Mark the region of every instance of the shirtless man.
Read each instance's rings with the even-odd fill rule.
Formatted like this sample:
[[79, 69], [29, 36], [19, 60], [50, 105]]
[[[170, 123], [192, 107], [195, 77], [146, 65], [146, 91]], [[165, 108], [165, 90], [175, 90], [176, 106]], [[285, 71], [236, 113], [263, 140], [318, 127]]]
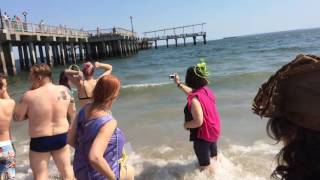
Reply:
[[30, 165], [34, 175], [35, 180], [48, 180], [48, 164], [51, 155], [63, 179], [66, 180], [74, 179], [74, 176], [70, 159], [70, 150], [68, 145], [66, 145], [67, 132], [69, 128], [67, 117], [67, 113], [71, 98], [69, 90], [65, 86], [53, 84], [51, 78], [52, 73], [50, 67], [46, 64], [41, 64], [39, 65], [34, 65], [30, 70], [29, 78], [32, 83], [32, 88], [24, 94], [20, 102], [17, 106], [15, 111], [16, 119], [19, 121], [29, 118], [29, 136], [31, 136], [29, 157], [30, 159]]
[[15, 179], [15, 152], [10, 139], [10, 126], [15, 106], [15, 101], [9, 97], [7, 90], [7, 85], [6, 76], [0, 74], [0, 147], [1, 153], [0, 158], [1, 160], [5, 160], [5, 164], [1, 163], [0, 164], [0, 179]]
[[[82, 72], [77, 71], [73, 70], [65, 70], [65, 74], [69, 77], [68, 78], [71, 82], [73, 84], [77, 87], [78, 95], [81, 107], [82, 107], [88, 103], [91, 102], [92, 93], [98, 79], [103, 76], [111, 74], [112, 70], [112, 66], [108, 64], [96, 62], [94, 66], [91, 62], [87, 62], [85, 63], [84, 63], [82, 68]], [[95, 80], [93, 76], [96, 68], [102, 68], [105, 72], [96, 79]]]

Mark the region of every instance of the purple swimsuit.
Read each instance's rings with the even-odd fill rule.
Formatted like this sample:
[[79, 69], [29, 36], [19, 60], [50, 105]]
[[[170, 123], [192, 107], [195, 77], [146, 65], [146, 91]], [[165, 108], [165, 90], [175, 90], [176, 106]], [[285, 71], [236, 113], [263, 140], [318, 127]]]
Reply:
[[[78, 115], [77, 122], [77, 139], [75, 147], [75, 152], [73, 166], [74, 172], [76, 176], [77, 180], [107, 180], [107, 178], [94, 169], [90, 164], [88, 157], [89, 152], [91, 148], [93, 142], [98, 133], [100, 128], [106, 123], [113, 119], [112, 114], [92, 119], [89, 121], [85, 120], [85, 108], [82, 108]], [[107, 149], [105, 150], [104, 157], [115, 174], [118, 179], [120, 179], [120, 166], [118, 161], [121, 157], [122, 151], [124, 144], [125, 140], [123, 132], [118, 128], [116, 128], [109, 142]]]

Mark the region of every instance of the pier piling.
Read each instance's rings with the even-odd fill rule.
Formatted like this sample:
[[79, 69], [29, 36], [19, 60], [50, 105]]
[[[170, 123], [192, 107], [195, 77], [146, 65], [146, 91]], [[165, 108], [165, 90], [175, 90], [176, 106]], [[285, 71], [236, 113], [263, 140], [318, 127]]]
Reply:
[[21, 45], [19, 45], [18, 48], [18, 52], [19, 58], [20, 68], [21, 70], [25, 69], [24, 65], [23, 50]]
[[50, 44], [48, 43], [49, 42], [45, 43], [45, 50], [47, 63], [51, 68], [53, 66], [52, 57], [52, 53]]
[[0, 46], [0, 57], [2, 69], [2, 71], [4, 74], [8, 74], [7, 68], [5, 60], [5, 58], [3, 48], [1, 43]]
[[23, 56], [24, 64], [24, 68], [25, 70], [29, 70], [30, 66], [29, 63], [29, 59], [28, 48], [27, 44], [23, 44], [23, 48], [24, 58]]
[[36, 64], [36, 56], [35, 52], [34, 43], [33, 42], [29, 42], [28, 47], [29, 45], [28, 49], [29, 47], [30, 60], [32, 65]]

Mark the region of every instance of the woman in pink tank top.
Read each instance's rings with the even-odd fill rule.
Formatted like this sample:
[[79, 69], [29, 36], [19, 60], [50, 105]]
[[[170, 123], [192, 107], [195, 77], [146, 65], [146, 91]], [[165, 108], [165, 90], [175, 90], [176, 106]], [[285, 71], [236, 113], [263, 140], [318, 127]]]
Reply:
[[174, 79], [179, 89], [186, 93], [187, 97], [187, 103], [184, 110], [185, 116], [185, 120], [184, 127], [190, 130], [190, 141], [193, 141], [193, 145], [194, 151], [197, 157], [201, 171], [208, 169], [212, 172], [213, 171], [213, 167], [210, 161], [216, 158], [217, 154], [217, 142], [220, 135], [220, 119], [219, 114], [216, 107], [216, 101], [215, 96], [213, 92], [208, 86], [208, 81], [207, 79], [209, 74], [207, 70], [205, 62], [201, 62], [196, 66], [192, 66], [187, 69], [186, 76], [186, 80], [184, 85], [181, 81], [180, 83], [180, 77], [176, 74]]

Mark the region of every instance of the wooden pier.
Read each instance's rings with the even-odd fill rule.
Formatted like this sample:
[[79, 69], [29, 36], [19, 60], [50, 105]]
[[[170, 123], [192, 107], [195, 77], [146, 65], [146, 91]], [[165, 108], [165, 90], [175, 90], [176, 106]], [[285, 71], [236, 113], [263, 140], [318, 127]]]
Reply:
[[[140, 49], [148, 47], [141, 46], [141, 42], [135, 33], [123, 28], [99, 29], [92, 31], [85, 31], [82, 29], [73, 29], [60, 26], [51, 26], [40, 24], [36, 24], [21, 22], [2, 21], [0, 25], [0, 72], [11, 75], [17, 75], [17, 68], [21, 70], [28, 70], [33, 65], [37, 63], [46, 63], [52, 67], [56, 65], [63, 65], [72, 64], [85, 61], [86, 60], [97, 60], [109, 57], [123, 57], [136, 54]], [[15, 55], [18, 55], [19, 62], [17, 65]], [[14, 48], [16, 47], [18, 53], [14, 53]]]
[[206, 44], [206, 32], [204, 31], [204, 27], [206, 23], [201, 23], [199, 24], [195, 24], [177, 27], [161, 29], [152, 31], [144, 32], [144, 37], [141, 39], [144, 41], [154, 42], [154, 46], [157, 50], [158, 46], [158, 41], [165, 40], [167, 48], [169, 47], [169, 40], [173, 40], [175, 41], [175, 45], [177, 48], [178, 44], [178, 40], [183, 38], [183, 45], [186, 46], [186, 38], [193, 38], [193, 44], [196, 45], [197, 43], [197, 37], [200, 37], [199, 36], [203, 38], [203, 43]]
[[102, 58], [116, 56], [123, 57], [132, 55], [137, 54], [140, 49], [141, 49], [139, 45], [139, 39], [136, 33], [123, 28], [117, 28], [113, 27], [115, 28], [105, 29], [100, 29], [88, 31], [89, 32], [88, 43], [90, 47], [88, 47], [89, 50], [88, 55], [90, 59], [100, 59]]
[[[0, 72], [5, 74], [16, 75], [19, 70], [29, 70], [32, 65], [39, 63], [46, 63], [52, 67], [58, 65], [67, 65], [87, 61], [105, 59], [111, 57], [124, 57], [137, 54], [139, 50], [150, 49], [155, 42], [155, 48], [158, 48], [157, 42], [161, 40], [165, 40], [169, 48], [169, 40], [174, 39], [176, 47], [178, 44], [178, 39], [182, 38], [185, 46], [186, 44], [186, 38], [193, 38], [194, 45], [196, 45], [196, 38], [202, 35], [204, 44], [206, 44], [206, 33], [203, 29], [204, 23], [178, 27], [162, 29], [161, 30], [145, 32], [143, 38], [139, 38], [135, 32], [119, 27], [115, 27], [107, 29], [98, 29], [87, 31], [80, 29], [73, 29], [62, 26], [52, 26], [41, 24], [35, 24], [23, 22], [5, 21], [0, 20]], [[19, 61], [16, 63], [15, 55], [18, 55]], [[201, 26], [201, 30], [196, 30]]]

